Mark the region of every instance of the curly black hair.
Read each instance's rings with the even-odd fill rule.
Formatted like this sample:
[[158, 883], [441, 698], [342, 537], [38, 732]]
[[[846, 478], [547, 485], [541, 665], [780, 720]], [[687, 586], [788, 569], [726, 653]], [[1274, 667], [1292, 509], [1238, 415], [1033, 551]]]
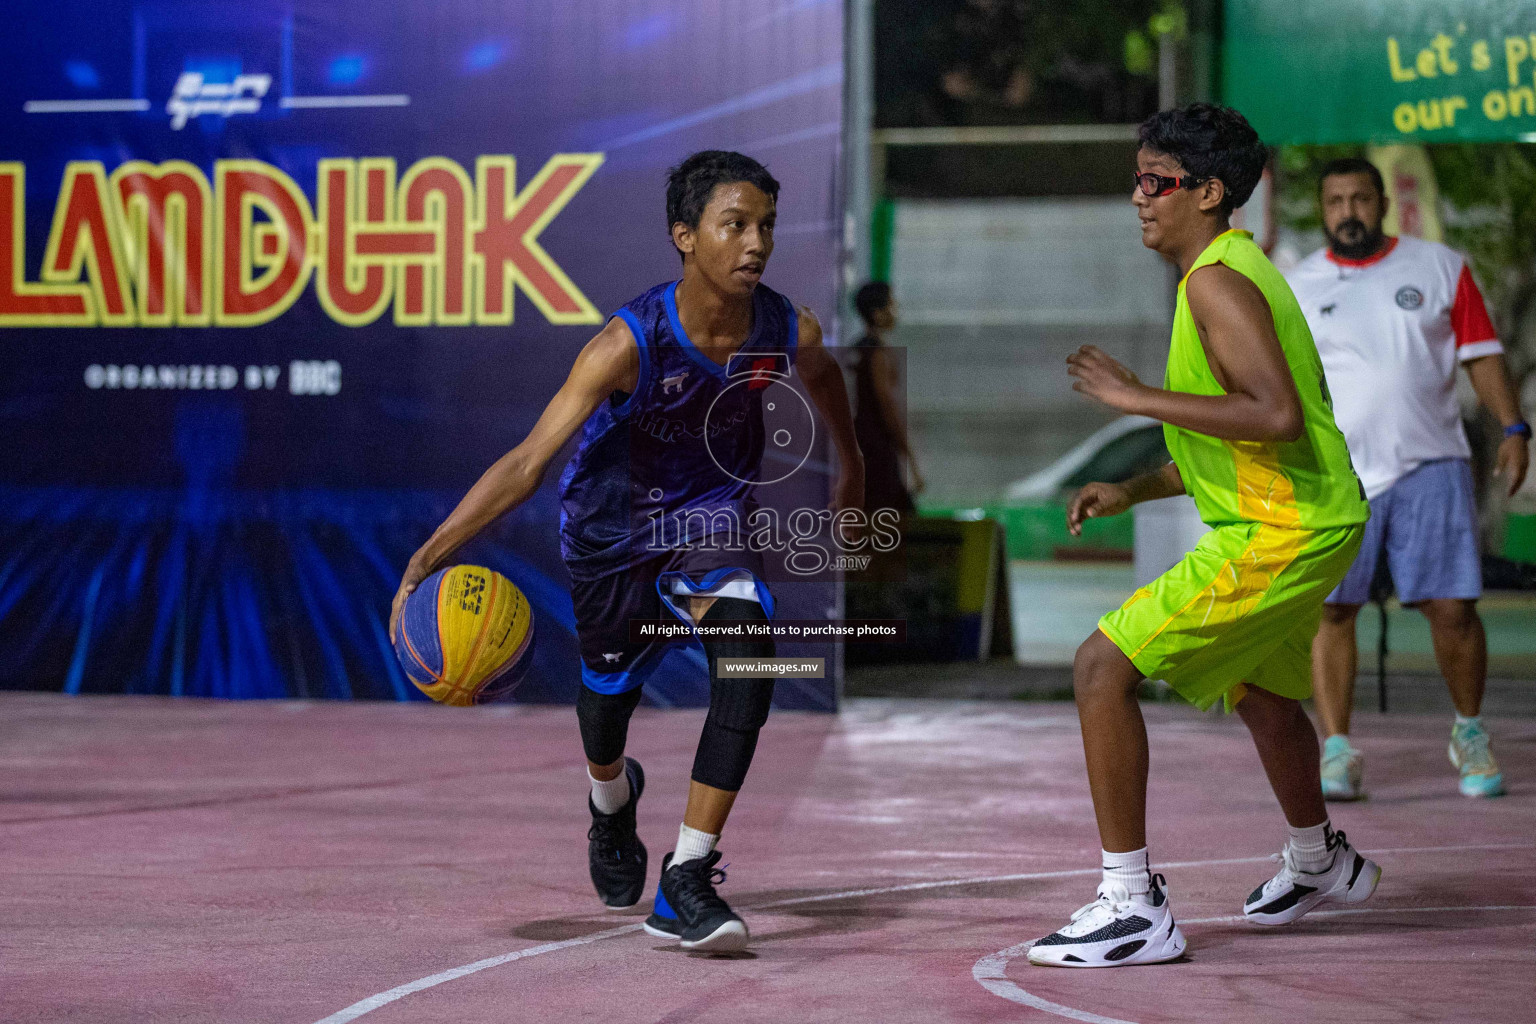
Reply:
[[738, 152], [718, 150], [707, 150], [694, 153], [668, 172], [666, 196], [668, 234], [674, 225], [681, 222], [693, 230], [698, 227], [704, 210], [716, 186], [740, 182], [752, 184], [776, 202], [780, 188], [779, 183], [761, 163]]
[[1259, 182], [1270, 152], [1244, 116], [1232, 108], [1206, 103], [1194, 103], [1178, 108], [1159, 112], [1146, 119], [1139, 128], [1139, 145], [1178, 159], [1190, 176], [1221, 179], [1225, 187], [1225, 197], [1220, 208], [1222, 215], [1229, 215], [1248, 201]]

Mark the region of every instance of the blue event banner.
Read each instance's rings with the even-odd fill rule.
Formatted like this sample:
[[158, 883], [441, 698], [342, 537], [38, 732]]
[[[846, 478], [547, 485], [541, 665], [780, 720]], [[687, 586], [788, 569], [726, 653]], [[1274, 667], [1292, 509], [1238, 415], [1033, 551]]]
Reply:
[[[625, 300], [679, 273], [663, 206], [666, 169], [699, 148], [738, 149], [764, 162], [783, 185], [770, 283], [833, 323], [841, 235], [842, 5], [834, 0], [595, 0], [588, 2], [179, 0], [24, 0], [27, 29], [0, 40], [7, 72], [0, 88], [0, 446], [0, 688], [222, 696], [415, 699], [385, 636], [389, 602], [406, 560], [478, 475], [526, 434], [586, 342]], [[580, 679], [569, 587], [557, 544], [554, 471], [540, 491], [458, 556], [507, 574], [527, 595], [540, 622], [535, 661], [519, 700], [571, 701]], [[709, 691], [697, 646], [677, 645], [646, 688], [657, 704], [701, 704]], [[781, 588], [781, 616], [826, 619], [838, 607], [835, 581], [813, 575]], [[777, 501], [826, 504], [825, 438], [803, 472]], [[835, 705], [835, 672], [826, 679], [782, 681], [779, 704], [826, 709]]]

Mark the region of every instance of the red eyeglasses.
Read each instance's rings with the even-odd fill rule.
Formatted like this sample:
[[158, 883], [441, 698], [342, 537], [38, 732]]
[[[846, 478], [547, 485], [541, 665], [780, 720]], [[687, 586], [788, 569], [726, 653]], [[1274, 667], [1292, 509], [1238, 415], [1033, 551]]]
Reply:
[[1159, 197], [1168, 195], [1180, 189], [1192, 189], [1209, 181], [1209, 177], [1184, 176], [1180, 177], [1168, 177], [1149, 172], [1133, 172], [1136, 184], [1141, 193], [1149, 197]]

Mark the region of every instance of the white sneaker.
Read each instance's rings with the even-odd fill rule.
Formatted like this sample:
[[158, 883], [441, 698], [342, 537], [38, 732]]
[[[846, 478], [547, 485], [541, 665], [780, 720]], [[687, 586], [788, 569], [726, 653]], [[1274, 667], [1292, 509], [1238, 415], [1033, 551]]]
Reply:
[[1033, 944], [1026, 955], [1035, 965], [1065, 967], [1111, 967], [1165, 962], [1182, 957], [1187, 944], [1173, 917], [1161, 875], [1153, 875], [1150, 893], [1131, 896], [1121, 884], [1101, 884], [1096, 900], [1075, 912], [1065, 927]]
[[1296, 920], [1317, 907], [1326, 904], [1354, 904], [1363, 902], [1373, 894], [1381, 875], [1381, 868], [1348, 845], [1344, 831], [1330, 833], [1328, 842], [1334, 856], [1330, 867], [1316, 874], [1299, 869], [1289, 841], [1275, 859], [1282, 863], [1279, 872], [1249, 895], [1243, 907], [1244, 916], [1255, 923], [1269, 926], [1286, 924]]
[[1468, 797], [1495, 797], [1505, 793], [1501, 770], [1492, 752], [1489, 735], [1479, 722], [1453, 726], [1452, 737], [1448, 752], [1451, 762], [1460, 772], [1459, 792]]
[[1321, 763], [1321, 781], [1324, 798], [1330, 801], [1352, 801], [1361, 799], [1363, 795], [1363, 754], [1349, 743], [1346, 736], [1329, 737], [1324, 747]]

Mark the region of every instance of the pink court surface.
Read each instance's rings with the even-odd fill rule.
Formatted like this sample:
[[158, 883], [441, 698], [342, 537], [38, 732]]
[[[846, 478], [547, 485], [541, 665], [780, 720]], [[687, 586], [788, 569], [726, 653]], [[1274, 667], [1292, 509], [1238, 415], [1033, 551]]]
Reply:
[[[1460, 798], [1446, 758], [1447, 715], [1360, 715], [1355, 731], [1368, 757], [1369, 801], [1335, 808], [1334, 822], [1385, 868], [1378, 894], [1362, 908], [1314, 915], [1286, 929], [1260, 930], [1235, 919], [1245, 894], [1271, 873], [1284, 829], [1241, 723], [1169, 705], [1147, 706], [1153, 756], [1151, 847], [1192, 948], [1181, 964], [1089, 972], [1029, 967], [1021, 944], [1052, 930], [1094, 894], [1098, 849], [1074, 714], [1070, 704], [861, 700], [837, 716], [775, 714], [723, 844], [730, 878], [721, 890], [753, 927], [751, 952], [732, 958], [690, 955], [640, 932], [641, 915], [604, 913], [585, 878], [585, 787], [573, 710], [548, 706], [461, 710], [412, 705], [213, 702], [14, 694], [0, 697], [0, 1014], [4, 1023], [269, 1022], [273, 1024], [561, 1021], [1095, 1022], [1532, 1021], [1536, 986], [1536, 718], [1491, 720], [1512, 793], [1492, 802]], [[639, 712], [630, 746], [649, 774], [639, 818], [655, 872], [676, 831], [701, 712]]]

